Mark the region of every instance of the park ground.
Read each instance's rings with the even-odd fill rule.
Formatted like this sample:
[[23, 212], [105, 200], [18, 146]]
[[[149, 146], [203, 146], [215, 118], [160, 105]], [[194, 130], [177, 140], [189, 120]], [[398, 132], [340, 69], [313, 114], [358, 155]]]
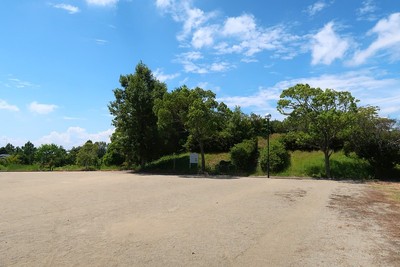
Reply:
[[124, 172], [54, 172], [16, 173], [0, 173], [0, 266], [400, 266], [400, 187], [398, 183], [360, 183], [345, 181], [251, 178], [206, 177], [143, 175]]

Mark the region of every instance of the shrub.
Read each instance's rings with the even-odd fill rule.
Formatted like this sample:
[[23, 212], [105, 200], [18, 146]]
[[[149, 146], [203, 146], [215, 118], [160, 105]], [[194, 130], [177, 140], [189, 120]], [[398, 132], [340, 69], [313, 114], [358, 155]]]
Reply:
[[241, 143], [237, 144], [233, 147], [231, 148], [230, 153], [232, 164], [236, 166], [238, 170], [245, 171], [249, 171], [253, 170], [257, 166], [258, 152], [258, 146], [257, 139], [253, 139], [251, 140], [246, 140]]
[[[270, 151], [269, 155], [270, 165], [270, 171], [273, 172], [279, 172], [284, 170], [290, 166], [290, 155], [283, 144], [279, 141], [275, 141], [270, 142]], [[267, 147], [266, 147], [262, 150], [261, 155], [260, 163], [261, 169], [265, 172], [266, 172], [268, 167], [268, 160]]]

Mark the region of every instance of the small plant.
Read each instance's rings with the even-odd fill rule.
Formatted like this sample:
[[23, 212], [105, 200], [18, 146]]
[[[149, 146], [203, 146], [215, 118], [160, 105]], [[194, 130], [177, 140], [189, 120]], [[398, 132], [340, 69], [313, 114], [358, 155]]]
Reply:
[[[284, 145], [278, 140], [274, 140], [270, 145], [269, 159], [270, 169], [271, 172], [279, 172], [284, 170], [289, 167], [291, 162], [290, 159], [290, 155], [288, 151], [286, 150]], [[267, 148], [264, 148], [261, 153], [260, 163], [261, 169], [265, 172], [267, 171], [268, 167], [268, 153]]]

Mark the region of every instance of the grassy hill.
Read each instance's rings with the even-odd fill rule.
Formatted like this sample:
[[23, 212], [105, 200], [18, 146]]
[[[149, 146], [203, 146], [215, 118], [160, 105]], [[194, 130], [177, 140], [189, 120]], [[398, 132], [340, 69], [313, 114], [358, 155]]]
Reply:
[[[324, 157], [322, 152], [318, 151], [304, 152], [306, 151], [294, 151], [290, 153], [291, 155], [291, 165], [284, 171], [277, 173], [271, 173], [271, 175], [281, 177], [311, 177], [318, 178], [324, 176]], [[333, 178], [340, 179], [367, 179], [372, 177], [369, 166], [367, 162], [358, 158], [354, 155], [348, 157], [342, 152], [336, 152], [331, 157], [331, 170]], [[199, 172], [195, 165], [189, 168], [189, 153], [172, 155], [163, 157], [149, 164], [143, 171], [147, 172], [164, 173], [187, 173], [194, 174]], [[221, 171], [220, 161], [230, 162], [230, 157], [229, 153], [213, 153], [211, 154], [206, 154], [206, 169], [209, 174], [223, 174], [240, 175], [263, 176], [265, 175], [259, 166], [253, 173], [242, 174], [244, 173], [236, 173], [235, 169], [231, 165]], [[263, 138], [259, 138], [258, 142], [259, 150], [265, 149], [267, 145], [267, 140]], [[271, 136], [271, 141], [279, 137], [278, 133]]]

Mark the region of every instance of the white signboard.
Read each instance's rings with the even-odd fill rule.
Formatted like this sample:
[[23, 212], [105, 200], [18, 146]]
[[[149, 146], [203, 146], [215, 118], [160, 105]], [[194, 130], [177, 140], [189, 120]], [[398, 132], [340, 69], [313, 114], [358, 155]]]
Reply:
[[198, 164], [198, 154], [196, 153], [190, 153], [190, 164]]

